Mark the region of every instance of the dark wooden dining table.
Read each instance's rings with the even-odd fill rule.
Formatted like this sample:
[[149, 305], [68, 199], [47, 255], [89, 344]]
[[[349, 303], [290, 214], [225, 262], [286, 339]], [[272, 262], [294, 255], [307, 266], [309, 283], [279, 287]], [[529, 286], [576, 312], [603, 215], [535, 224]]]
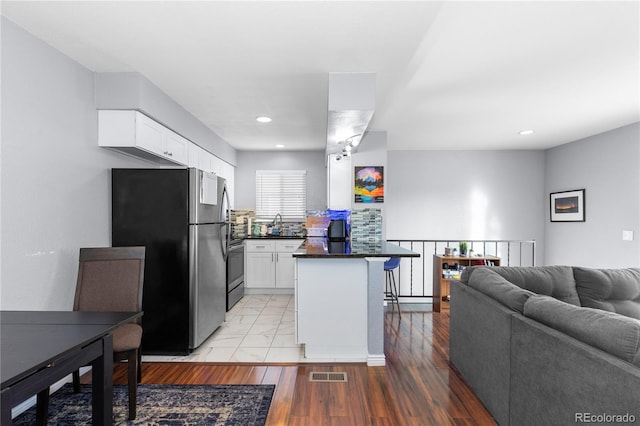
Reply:
[[39, 424], [46, 424], [49, 387], [80, 367], [92, 365], [92, 424], [97, 425], [112, 424], [113, 406], [113, 344], [111, 332], [120, 325], [130, 322], [141, 316], [143, 312], [89, 312], [67, 311], [0, 311], [0, 372], [1, 380], [0, 425], [11, 425], [12, 407], [37, 394], [37, 416]]

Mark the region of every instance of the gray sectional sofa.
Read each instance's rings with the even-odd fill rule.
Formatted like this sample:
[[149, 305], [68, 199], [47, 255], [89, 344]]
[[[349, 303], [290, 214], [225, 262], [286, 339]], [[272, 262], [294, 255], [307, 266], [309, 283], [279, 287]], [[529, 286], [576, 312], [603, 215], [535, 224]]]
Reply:
[[539, 267], [471, 267], [464, 271], [460, 280], [451, 283], [450, 334], [450, 360], [500, 425], [562, 425], [586, 423], [609, 424], [640, 424], [640, 268], [620, 269], [594, 269], [565, 266]]

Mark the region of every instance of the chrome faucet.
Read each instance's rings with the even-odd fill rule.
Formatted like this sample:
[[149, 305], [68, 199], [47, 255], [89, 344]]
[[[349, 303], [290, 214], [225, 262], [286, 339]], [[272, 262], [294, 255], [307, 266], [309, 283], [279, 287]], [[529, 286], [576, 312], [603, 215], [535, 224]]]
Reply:
[[[282, 229], [283, 225], [283, 221], [282, 217], [280, 213], [277, 213], [274, 218], [272, 223], [276, 229], [278, 229], [279, 232]], [[279, 217], [280, 221], [280, 225], [278, 227], [277, 223]]]

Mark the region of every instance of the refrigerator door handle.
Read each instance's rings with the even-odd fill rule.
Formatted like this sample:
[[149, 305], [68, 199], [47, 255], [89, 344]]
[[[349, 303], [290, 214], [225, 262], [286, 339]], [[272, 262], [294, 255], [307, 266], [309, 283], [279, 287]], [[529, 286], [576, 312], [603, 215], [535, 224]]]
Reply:
[[227, 225], [226, 223], [221, 223], [223, 224], [220, 224], [221, 231], [220, 232], [221, 236], [220, 241], [223, 258], [224, 258], [225, 262], [227, 261], [229, 253], [229, 246], [228, 241], [222, 236], [225, 234], [224, 230]]
[[227, 212], [228, 206], [227, 208], [228, 200], [227, 192], [226, 183], [223, 188], [222, 195], [220, 202], [219, 217], [219, 222], [224, 223], [227, 221], [227, 217], [224, 216]]
[[220, 217], [221, 227], [225, 227], [225, 233], [226, 237], [220, 239], [221, 243], [223, 256], [226, 262], [228, 257], [229, 247], [229, 242], [231, 238], [231, 225], [229, 221], [230, 219], [230, 203], [226, 183], [223, 188], [223, 199], [221, 203], [219, 215]]

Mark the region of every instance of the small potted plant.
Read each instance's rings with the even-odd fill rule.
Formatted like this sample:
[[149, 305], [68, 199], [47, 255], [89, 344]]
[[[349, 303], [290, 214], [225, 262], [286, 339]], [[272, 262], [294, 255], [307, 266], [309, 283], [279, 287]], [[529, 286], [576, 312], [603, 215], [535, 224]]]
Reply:
[[461, 256], [465, 256], [467, 255], [468, 245], [466, 242], [461, 242], [460, 245], [460, 254]]

